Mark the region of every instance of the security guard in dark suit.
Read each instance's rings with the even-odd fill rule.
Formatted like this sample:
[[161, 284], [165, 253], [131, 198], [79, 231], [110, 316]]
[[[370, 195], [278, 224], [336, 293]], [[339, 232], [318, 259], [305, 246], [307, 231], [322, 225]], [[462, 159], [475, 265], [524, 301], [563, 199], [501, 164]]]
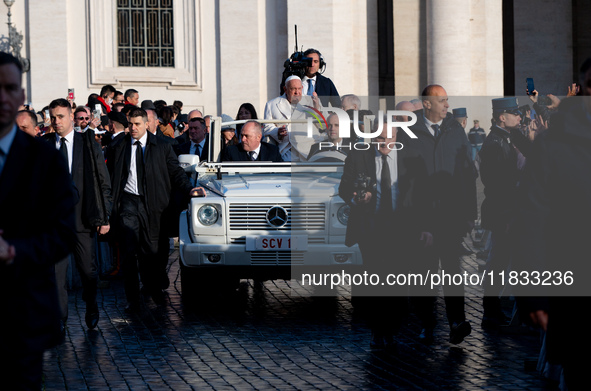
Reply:
[[[484, 185], [485, 198], [481, 208], [481, 214], [482, 226], [492, 232], [492, 245], [485, 270], [499, 272], [506, 269], [510, 263], [510, 245], [509, 228], [517, 212], [517, 195], [520, 172], [518, 165], [519, 150], [515, 146], [511, 139], [511, 132], [518, 129], [521, 122], [521, 114], [516, 97], [492, 99], [494, 123], [485, 141], [479, 154], [481, 162], [480, 167], [481, 178]], [[505, 316], [501, 310], [498, 292], [493, 290], [489, 284], [485, 285], [483, 302], [484, 312], [482, 327], [495, 327], [505, 322]]]

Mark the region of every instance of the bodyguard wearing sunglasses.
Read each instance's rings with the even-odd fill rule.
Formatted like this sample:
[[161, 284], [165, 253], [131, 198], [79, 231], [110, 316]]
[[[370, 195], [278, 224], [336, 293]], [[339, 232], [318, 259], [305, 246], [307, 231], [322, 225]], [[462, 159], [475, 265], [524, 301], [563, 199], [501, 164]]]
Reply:
[[[492, 231], [492, 246], [487, 261], [487, 270], [501, 271], [506, 270], [510, 263], [511, 258], [509, 230], [517, 212], [517, 189], [521, 173], [518, 162], [524, 157], [511, 139], [511, 134], [518, 130], [521, 122], [522, 114], [519, 109], [517, 98], [513, 97], [492, 99], [493, 119], [493, 124], [490, 132], [484, 142], [479, 154], [481, 160], [480, 169], [481, 179], [485, 187], [485, 198], [481, 209], [482, 227]], [[501, 325], [505, 325], [508, 320], [502, 311], [499, 296], [499, 290], [485, 283], [483, 303], [484, 312], [482, 324], [483, 328], [496, 328]]]

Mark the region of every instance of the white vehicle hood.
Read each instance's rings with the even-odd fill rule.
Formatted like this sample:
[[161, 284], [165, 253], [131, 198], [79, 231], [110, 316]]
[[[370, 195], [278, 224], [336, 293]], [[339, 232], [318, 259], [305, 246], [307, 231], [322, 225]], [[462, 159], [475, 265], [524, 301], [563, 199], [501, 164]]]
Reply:
[[290, 175], [286, 174], [240, 174], [226, 175], [222, 179], [218, 179], [214, 176], [207, 176], [200, 178], [199, 182], [203, 186], [219, 195], [226, 197], [267, 197], [271, 196], [278, 197], [331, 197], [338, 194], [338, 186], [340, 182], [340, 175], [330, 175], [323, 173], [299, 173]]

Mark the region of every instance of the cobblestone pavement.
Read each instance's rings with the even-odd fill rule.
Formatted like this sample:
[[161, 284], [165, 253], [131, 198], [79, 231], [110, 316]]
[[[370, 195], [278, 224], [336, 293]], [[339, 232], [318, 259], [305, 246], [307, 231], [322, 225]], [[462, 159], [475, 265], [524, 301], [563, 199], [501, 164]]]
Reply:
[[[534, 369], [540, 344], [538, 334], [519, 326], [511, 332], [483, 332], [480, 327], [481, 307], [478, 292], [472, 289], [467, 292], [466, 311], [474, 332], [459, 345], [450, 345], [442, 300], [438, 303], [439, 317], [435, 343], [430, 346], [421, 345], [417, 337], [419, 327], [412, 313], [398, 339], [398, 349], [395, 353], [373, 352], [369, 349], [370, 332], [361, 316], [354, 311], [346, 287], [333, 297], [307, 297], [292, 294], [295, 281], [275, 281], [257, 282], [242, 280], [237, 295], [230, 300], [220, 300], [207, 309], [187, 308], [181, 300], [178, 250], [170, 256], [170, 286], [166, 305], [158, 307], [149, 299], [140, 315], [129, 315], [124, 312], [126, 302], [121, 281], [114, 281], [100, 291], [99, 304], [101, 316], [97, 330], [88, 331], [84, 324], [85, 306], [79, 290], [70, 293], [70, 315], [65, 343], [45, 353], [44, 382], [46, 390], [196, 390], [303, 389], [384, 390], [397, 389], [420, 390], [541, 390], [552, 389]], [[483, 261], [471, 255], [464, 257], [465, 268], [475, 270]]]

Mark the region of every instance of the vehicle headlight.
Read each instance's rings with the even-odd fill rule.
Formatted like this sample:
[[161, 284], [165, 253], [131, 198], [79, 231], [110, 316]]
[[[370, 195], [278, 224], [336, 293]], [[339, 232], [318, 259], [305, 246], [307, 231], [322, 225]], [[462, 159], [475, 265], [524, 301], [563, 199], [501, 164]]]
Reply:
[[350, 211], [350, 206], [346, 204], [340, 207], [337, 212], [337, 217], [340, 223], [344, 225], [347, 225], [349, 217]]
[[200, 223], [206, 226], [210, 226], [216, 223], [219, 217], [219, 212], [213, 205], [207, 204], [200, 207], [197, 214], [198, 219]]

